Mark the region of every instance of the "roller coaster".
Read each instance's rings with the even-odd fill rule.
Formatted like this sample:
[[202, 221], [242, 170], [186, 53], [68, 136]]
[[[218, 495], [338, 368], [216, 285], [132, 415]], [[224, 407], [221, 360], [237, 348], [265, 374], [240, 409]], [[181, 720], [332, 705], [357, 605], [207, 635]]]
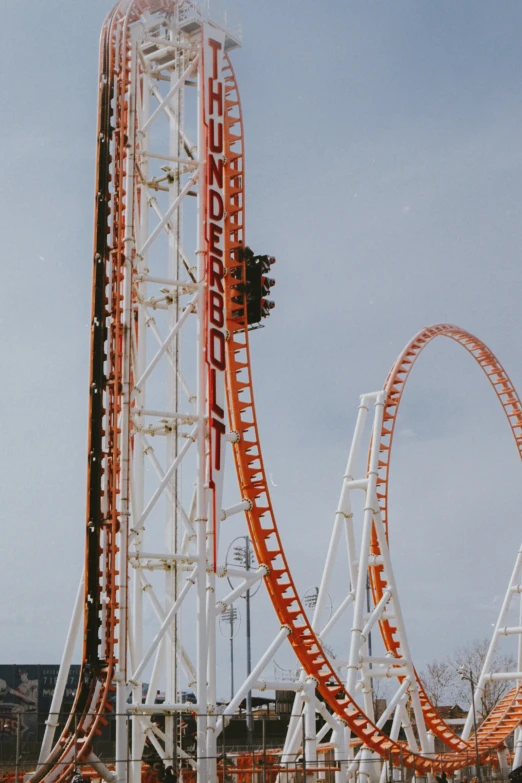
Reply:
[[[29, 780], [56, 783], [71, 780], [78, 766], [107, 781], [139, 783], [148, 776], [143, 762], [145, 745], [153, 748], [167, 770], [175, 757], [185, 760], [179, 776], [205, 783], [224, 779], [218, 763], [218, 739], [250, 690], [286, 690], [296, 694], [286, 740], [279, 752], [281, 780], [297, 780], [300, 760], [306, 763], [304, 776], [313, 781], [322, 777], [321, 756], [326, 740], [334, 758], [335, 783], [357, 780], [384, 783], [398, 766], [430, 781], [442, 771], [457, 778], [475, 752], [483, 760], [496, 756], [502, 770], [522, 765], [522, 596], [521, 551], [517, 557], [475, 694], [476, 707], [487, 684], [500, 679], [512, 686], [473, 735], [472, 709], [461, 736], [436, 712], [414, 668], [388, 546], [390, 465], [395, 428], [405, 386], [419, 353], [435, 338], [446, 337], [461, 345], [477, 362], [498, 397], [522, 457], [522, 403], [496, 356], [477, 338], [452, 324], [425, 328], [408, 343], [391, 370], [382, 389], [362, 396], [313, 616], [309, 617], [294, 582], [276, 522], [263, 460], [254, 399], [249, 340], [261, 317], [251, 318], [252, 298], [245, 225], [245, 150], [241, 102], [230, 54], [241, 44], [240, 33], [212, 19], [194, 0], [119, 0], [107, 17], [101, 33], [96, 170], [85, 563], [37, 768]], [[280, 628], [226, 707], [217, 709], [216, 627], [220, 616], [258, 582], [267, 590]], [[223, 527], [234, 514], [244, 519], [258, 561], [254, 569], [231, 566], [224, 561]], [[82, 673], [71, 715], [57, 737], [57, 720], [76, 641], [82, 635]], [[187, 709], [181, 690], [194, 690], [197, 729], [194, 755], [178, 744], [174, 720]], [[290, 645], [301, 669], [298, 679], [271, 681], [265, 672], [282, 645]], [[492, 663], [501, 639], [513, 636], [518, 644], [517, 671], [493, 672]], [[115, 764], [104, 763], [95, 753], [93, 742], [109, 719], [116, 722]], [[391, 694], [383, 714], [375, 716], [373, 692], [379, 677], [386, 680]], [[328, 612], [329, 592], [336, 567], [344, 574], [344, 597]], [[334, 655], [326, 640], [343, 633], [344, 656]], [[367, 644], [372, 630], [380, 632], [382, 655]], [[235, 486], [236, 502], [226, 507], [223, 498]], [[166, 692], [163, 703], [156, 703], [159, 686]], [[263, 316], [269, 315], [269, 305], [258, 302]], [[257, 780], [253, 767], [243, 780]], [[445, 749], [435, 754], [435, 737]], [[510, 754], [505, 743], [515, 735]]]

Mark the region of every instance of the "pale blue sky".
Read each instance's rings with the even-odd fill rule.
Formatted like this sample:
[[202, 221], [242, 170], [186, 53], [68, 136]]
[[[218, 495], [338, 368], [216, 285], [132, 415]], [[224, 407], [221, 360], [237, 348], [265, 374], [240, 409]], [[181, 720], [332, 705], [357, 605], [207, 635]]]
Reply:
[[[453, 321], [476, 333], [494, 349], [517, 385], [522, 388], [520, 357], [522, 94], [522, 6], [515, 0], [324, 0], [321, 4], [310, 0], [229, 0], [229, 19], [243, 24], [244, 47], [233, 55], [241, 90], [247, 132], [247, 241], [257, 250], [277, 255], [275, 299], [278, 305], [264, 331], [253, 335], [257, 400], [266, 462], [276, 484], [274, 499], [290, 562], [303, 592], [318, 580], [360, 393], [381, 387], [388, 369], [405, 342], [426, 323]], [[2, 545], [0, 587], [9, 598], [0, 605], [1, 661], [58, 662], [83, 556], [94, 148], [99, 30], [110, 2], [8, 1], [3, 4], [0, 55], [2, 117], [3, 185], [0, 198], [3, 247], [0, 444]], [[450, 651], [460, 641], [489, 632], [522, 535], [520, 473], [516, 451], [487, 384], [462, 350], [444, 344], [431, 346], [419, 363], [402, 411], [394, 466], [391, 515], [393, 552], [413, 649], [419, 664]]]

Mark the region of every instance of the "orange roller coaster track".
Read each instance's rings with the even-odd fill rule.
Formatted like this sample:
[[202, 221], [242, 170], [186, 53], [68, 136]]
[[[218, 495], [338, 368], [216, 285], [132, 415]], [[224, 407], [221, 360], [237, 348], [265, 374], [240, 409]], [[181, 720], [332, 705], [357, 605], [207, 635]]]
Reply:
[[[249, 343], [245, 218], [245, 153], [241, 101], [229, 53], [240, 44], [240, 34], [210, 19], [193, 0], [120, 0], [106, 19], [101, 36], [97, 143], [85, 573], [65, 651], [51, 713], [58, 712], [74, 647], [75, 631], [83, 623], [83, 667], [73, 711], [56, 743], [53, 716], [48, 724], [37, 771], [31, 780], [68, 781], [76, 764], [90, 765], [102, 779], [141, 782], [144, 745], [152, 746], [165, 771], [181, 756], [201, 783], [218, 782], [217, 739], [247, 693], [260, 686], [263, 670], [287, 639], [303, 671], [299, 681], [271, 685], [296, 691], [295, 711], [282, 755], [284, 764], [302, 754], [310, 770], [319, 769], [315, 713], [321, 714], [335, 748], [338, 783], [367, 772], [373, 754], [427, 775], [436, 767], [427, 732], [441, 739], [449, 751], [442, 760], [448, 773], [465, 766], [471, 748], [469, 720], [461, 739], [432, 707], [413, 668], [388, 550], [388, 483], [394, 428], [405, 383], [418, 354], [435, 336], [444, 335], [463, 345], [482, 367], [502, 404], [521, 454], [522, 412], [518, 396], [502, 367], [482, 342], [454, 326], [442, 325], [423, 330], [403, 351], [381, 391], [363, 396], [314, 620], [309, 620], [292, 577], [272, 507], [256, 417]], [[261, 580], [266, 586], [281, 628], [219, 716], [217, 709], [216, 622], [235, 602]], [[522, 702], [517, 684], [481, 725], [477, 738], [481, 757], [500, 747], [522, 719]], [[223, 562], [223, 522], [234, 514], [245, 515], [258, 564], [254, 570]], [[350, 553], [350, 593], [328, 621], [321, 617], [333, 558], [344, 529]], [[353, 605], [348, 675], [344, 680], [323, 639]], [[373, 714], [370, 682], [379, 675], [393, 678], [398, 688], [387, 709], [395, 724], [390, 734]], [[173, 718], [188, 709], [180, 695], [185, 688], [195, 691], [196, 752], [190, 756], [178, 742]], [[116, 725], [116, 762], [113, 770], [94, 754], [93, 741], [114, 713]], [[375, 410], [367, 471], [358, 480], [352, 468], [369, 411]], [[233, 449], [240, 501], [225, 509], [223, 491], [227, 449]], [[352, 526], [351, 492], [366, 493], [360, 553]], [[372, 625], [379, 626], [387, 657], [371, 656], [367, 642]], [[367, 609], [363, 595], [367, 573], [372, 581], [373, 606]], [[410, 705], [417, 720], [417, 736], [406, 719]], [[518, 583], [521, 563], [517, 562], [510, 588]], [[165, 702], [155, 703], [159, 686], [165, 690]], [[304, 748], [298, 728], [302, 715], [305, 728]], [[490, 671], [476, 684], [480, 693]], [[408, 742], [398, 739], [404, 725]], [[151, 717], [162, 714], [162, 728]]]
[[[400, 405], [408, 377], [420, 353], [434, 339], [439, 336], [447, 337], [462, 346], [476, 361], [491, 385], [502, 407], [514, 438], [519, 456], [522, 457], [522, 403], [507, 373], [490, 349], [480, 340], [463, 329], [451, 324], [441, 324], [424, 329], [413, 338], [404, 349], [393, 366], [385, 382], [386, 400], [385, 413], [380, 437], [379, 452], [381, 467], [379, 482], [379, 503], [384, 524], [388, 531], [389, 517], [388, 509], [389, 479], [394, 432]], [[498, 705], [481, 727], [479, 734], [479, 747], [485, 751], [501, 746], [522, 719], [522, 708], [519, 690], [516, 686]], [[464, 751], [468, 749], [467, 745], [440, 717], [428, 698], [419, 679], [417, 679], [422, 696], [422, 702], [426, 723], [434, 734], [453, 750]], [[387, 620], [380, 622], [381, 631], [387, 648], [396, 654], [398, 643], [395, 634], [396, 630]], [[379, 601], [383, 593], [383, 584], [380, 578], [381, 569], [374, 567], [371, 571], [374, 600]], [[374, 555], [378, 555], [379, 547], [375, 534], [372, 541]]]

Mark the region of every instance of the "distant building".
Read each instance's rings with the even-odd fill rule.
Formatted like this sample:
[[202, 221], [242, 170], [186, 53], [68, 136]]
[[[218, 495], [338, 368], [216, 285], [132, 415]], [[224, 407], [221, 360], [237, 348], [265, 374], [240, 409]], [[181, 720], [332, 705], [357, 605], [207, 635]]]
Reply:
[[449, 725], [453, 727], [456, 733], [460, 734], [459, 727], [463, 727], [467, 717], [468, 712], [464, 710], [457, 704], [450, 706], [441, 706], [436, 709], [441, 718]]

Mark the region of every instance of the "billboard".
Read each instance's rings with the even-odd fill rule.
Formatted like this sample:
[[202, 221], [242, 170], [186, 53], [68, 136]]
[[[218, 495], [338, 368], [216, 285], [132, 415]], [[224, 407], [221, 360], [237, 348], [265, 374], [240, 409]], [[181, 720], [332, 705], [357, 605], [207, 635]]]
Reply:
[[[42, 739], [46, 721], [50, 709], [59, 669], [59, 665], [19, 665], [0, 665], [0, 741], [16, 740], [17, 735], [21, 741], [37, 742]], [[80, 665], [72, 665], [70, 669], [62, 706], [62, 714], [67, 714], [72, 707], [80, 673]]]
[[0, 717], [1, 735], [3, 740], [16, 737], [18, 732], [23, 739], [32, 741], [38, 739], [38, 688], [39, 682], [37, 665], [0, 665]]

